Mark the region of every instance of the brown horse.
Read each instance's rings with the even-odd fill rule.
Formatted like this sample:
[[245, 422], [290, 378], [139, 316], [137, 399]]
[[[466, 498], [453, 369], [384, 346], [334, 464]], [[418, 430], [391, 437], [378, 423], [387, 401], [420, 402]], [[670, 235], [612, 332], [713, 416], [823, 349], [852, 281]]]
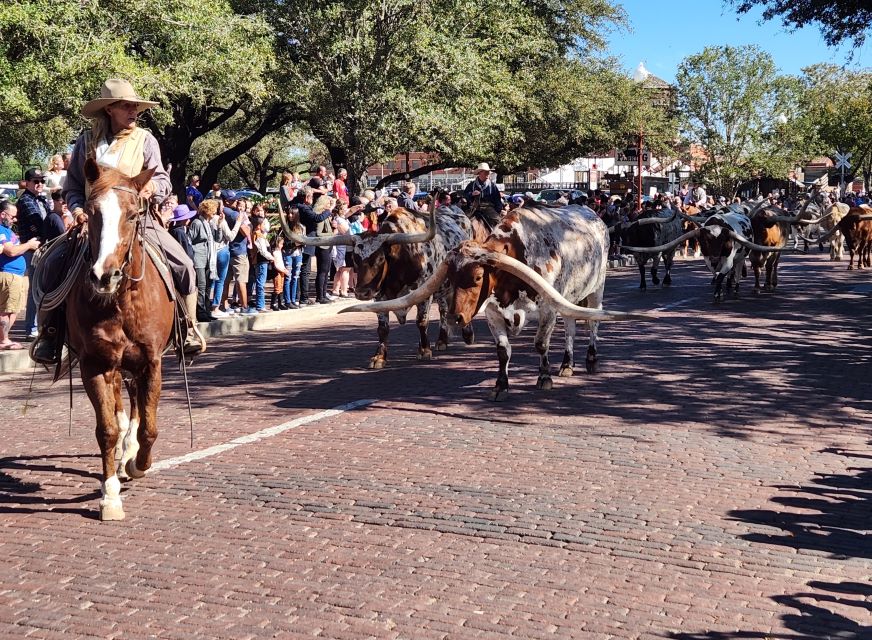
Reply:
[[[143, 247], [143, 224], [158, 224], [150, 218], [139, 194], [152, 177], [154, 170], [148, 170], [131, 179], [114, 170], [101, 168], [89, 158], [85, 166], [85, 175], [91, 192], [86, 204], [89, 258], [67, 299], [67, 344], [79, 362], [83, 385], [96, 413], [96, 436], [102, 455], [103, 473], [100, 520], [119, 520], [124, 518], [117, 473], [124, 473], [131, 478], [141, 478], [151, 465], [151, 450], [157, 435], [156, 414], [162, 383], [161, 357], [171, 335], [175, 308], [157, 269]], [[128, 376], [127, 387], [130, 400], [130, 418], [125, 414], [122, 401], [122, 371]]]

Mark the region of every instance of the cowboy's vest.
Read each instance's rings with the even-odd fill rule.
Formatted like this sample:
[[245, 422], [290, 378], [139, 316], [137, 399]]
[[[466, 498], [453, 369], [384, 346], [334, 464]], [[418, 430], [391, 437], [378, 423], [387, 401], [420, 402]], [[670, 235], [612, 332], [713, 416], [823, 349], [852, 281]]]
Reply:
[[[102, 141], [95, 146], [91, 154], [99, 166], [114, 169], [131, 178], [139, 174], [142, 170], [144, 162], [144, 146], [146, 138], [146, 130], [136, 127], [128, 136], [121, 140]], [[86, 132], [86, 148], [91, 148], [90, 136], [92, 132]], [[90, 187], [86, 182], [85, 190], [86, 199], [89, 195]]]

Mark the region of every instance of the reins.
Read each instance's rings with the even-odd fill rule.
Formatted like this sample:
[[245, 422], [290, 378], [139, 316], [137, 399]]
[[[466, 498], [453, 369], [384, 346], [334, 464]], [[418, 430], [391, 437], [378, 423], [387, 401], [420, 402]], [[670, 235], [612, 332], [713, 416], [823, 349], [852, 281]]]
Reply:
[[[126, 258], [121, 267], [122, 275], [132, 282], [139, 282], [144, 278], [146, 254], [145, 245], [145, 225], [143, 220], [147, 215], [147, 202], [144, 198], [140, 197], [139, 192], [131, 188], [120, 185], [114, 185], [111, 189], [129, 193], [135, 196], [139, 199], [139, 208], [135, 225], [136, 225], [127, 248]], [[133, 259], [133, 248], [138, 236], [141, 251], [140, 270], [140, 275], [136, 277], [125, 271], [125, 267], [130, 267]]]

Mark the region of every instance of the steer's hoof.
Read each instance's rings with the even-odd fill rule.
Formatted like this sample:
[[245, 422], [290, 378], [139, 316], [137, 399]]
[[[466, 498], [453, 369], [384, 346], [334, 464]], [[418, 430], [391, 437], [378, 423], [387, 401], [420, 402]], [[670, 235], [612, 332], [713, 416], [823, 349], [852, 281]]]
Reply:
[[652, 284], [657, 285], [659, 285], [661, 282], [659, 278], [652, 278]]
[[552, 379], [550, 375], [546, 376], [539, 376], [536, 384], [536, 388], [540, 390], [551, 390], [553, 387], [553, 383]]
[[569, 377], [573, 376], [574, 371], [572, 366], [563, 365], [560, 369], [558, 373], [558, 377]]
[[465, 344], [469, 345], [473, 344], [475, 340], [474, 331], [471, 324], [461, 330], [463, 341], [464, 339]]
[[381, 357], [373, 357], [370, 361], [368, 369], [383, 369], [385, 365], [385, 360]]
[[138, 469], [136, 465], [136, 459], [132, 459], [127, 461], [125, 465], [125, 471], [128, 477], [132, 479], [139, 479], [145, 477], [145, 472]]
[[125, 514], [119, 500], [117, 505], [113, 503], [107, 504], [100, 503], [100, 521], [119, 521], [125, 519]]
[[430, 348], [423, 349], [419, 348], [418, 353], [418, 360], [432, 360], [432, 352]]
[[437, 341], [435, 345], [435, 349], [437, 352], [446, 351], [447, 349], [447, 342], [443, 341]]
[[509, 392], [508, 388], [495, 388], [490, 392], [489, 399], [492, 401], [497, 402], [501, 402], [507, 399]]

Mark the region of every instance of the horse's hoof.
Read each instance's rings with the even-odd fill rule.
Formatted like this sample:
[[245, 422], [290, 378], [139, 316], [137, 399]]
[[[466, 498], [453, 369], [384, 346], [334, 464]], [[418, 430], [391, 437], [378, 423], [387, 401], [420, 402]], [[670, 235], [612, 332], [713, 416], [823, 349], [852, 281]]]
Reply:
[[652, 278], [652, 284], [657, 285], [659, 285], [661, 281], [658, 279], [656, 279]]
[[670, 280], [672, 279], [668, 277], [663, 280], [663, 286], [671, 286], [672, 281]]
[[427, 348], [428, 349], [419, 349], [418, 354], [418, 360], [432, 360], [432, 353], [431, 349]]
[[129, 478], [134, 479], [140, 479], [145, 476], [145, 472], [139, 470], [136, 466], [136, 462], [135, 458], [127, 461], [125, 465], [125, 472]]
[[536, 388], [540, 390], [551, 390], [553, 387], [553, 382], [551, 376], [540, 376], [537, 381]]
[[385, 360], [379, 357], [375, 357], [370, 360], [369, 369], [383, 369], [385, 365]]
[[558, 377], [569, 377], [573, 376], [574, 370], [573, 372], [573, 367], [569, 366], [562, 366], [558, 373]]
[[759, 287], [755, 287], [752, 292], [756, 295], [758, 295], [762, 292], [761, 291]]
[[585, 363], [587, 373], [592, 374], [597, 372], [598, 364], [598, 360], [594, 359], [592, 360], [588, 359]]
[[470, 324], [465, 327], [461, 330], [463, 341], [464, 339], [465, 344], [470, 345], [474, 343], [475, 339], [474, 331], [470, 322]]
[[125, 517], [124, 511], [119, 499], [116, 504], [113, 503], [105, 504], [101, 502], [100, 507], [100, 521], [119, 521], [124, 519]]
[[438, 340], [435, 346], [435, 350], [438, 352], [445, 351], [447, 350], [447, 342], [439, 341]]
[[509, 391], [507, 388], [495, 388], [490, 392], [489, 399], [495, 402], [501, 402], [507, 399]]

